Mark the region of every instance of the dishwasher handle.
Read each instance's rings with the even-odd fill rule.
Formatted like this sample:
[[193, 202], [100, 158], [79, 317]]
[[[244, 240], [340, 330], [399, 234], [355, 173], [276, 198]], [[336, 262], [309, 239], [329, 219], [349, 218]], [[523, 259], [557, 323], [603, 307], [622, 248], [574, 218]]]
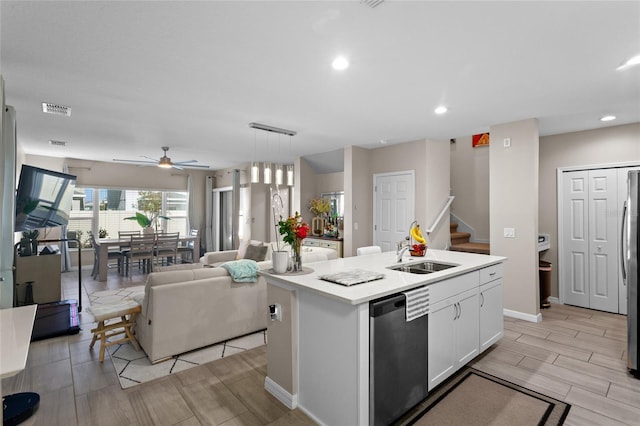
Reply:
[[370, 302], [370, 317], [379, 317], [387, 314], [396, 310], [405, 309], [406, 305], [406, 297], [402, 294], [396, 294], [382, 299], [380, 299]]

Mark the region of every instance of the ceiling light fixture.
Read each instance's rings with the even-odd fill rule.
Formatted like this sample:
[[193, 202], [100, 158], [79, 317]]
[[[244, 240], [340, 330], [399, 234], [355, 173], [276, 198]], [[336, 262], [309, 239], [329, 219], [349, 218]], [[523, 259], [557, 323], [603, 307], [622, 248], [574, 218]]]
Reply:
[[612, 121], [616, 119], [616, 116], [611, 115], [607, 115], [600, 118], [600, 121], [606, 122], [608, 121]]
[[254, 128], [254, 153], [251, 168], [250, 174], [251, 178], [251, 183], [259, 183], [259, 167], [255, 157], [256, 157], [257, 148], [256, 135], [256, 131]]
[[332, 65], [333, 69], [338, 70], [340, 71], [345, 69], [348, 68], [349, 64], [348, 60], [344, 57], [342, 56], [338, 56], [333, 60]]
[[624, 63], [615, 69], [618, 71], [621, 71], [634, 66], [640, 64], [640, 55], [637, 55], [629, 59]]
[[435, 113], [440, 115], [446, 113], [448, 109], [444, 106], [438, 106], [434, 111]]
[[249, 123], [249, 127], [260, 130], [283, 134], [291, 136], [296, 136], [297, 132], [290, 130], [276, 127], [259, 123], [254, 122], [250, 122], [252, 123]]

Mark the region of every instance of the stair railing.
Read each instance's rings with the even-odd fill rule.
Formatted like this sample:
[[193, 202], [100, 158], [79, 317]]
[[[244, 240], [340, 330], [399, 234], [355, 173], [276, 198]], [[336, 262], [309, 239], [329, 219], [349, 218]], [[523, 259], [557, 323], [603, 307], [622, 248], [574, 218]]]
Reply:
[[455, 198], [455, 196], [449, 196], [447, 200], [443, 206], [440, 212], [434, 222], [430, 227], [426, 229], [427, 234], [429, 234], [435, 230], [447, 211]]

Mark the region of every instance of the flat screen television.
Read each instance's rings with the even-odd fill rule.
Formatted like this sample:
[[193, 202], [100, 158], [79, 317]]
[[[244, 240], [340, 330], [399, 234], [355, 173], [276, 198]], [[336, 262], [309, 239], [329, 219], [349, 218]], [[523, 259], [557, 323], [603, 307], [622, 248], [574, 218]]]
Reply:
[[76, 176], [27, 165], [22, 165], [16, 197], [16, 210], [15, 231], [18, 232], [35, 229], [60, 226], [68, 224], [76, 180]]

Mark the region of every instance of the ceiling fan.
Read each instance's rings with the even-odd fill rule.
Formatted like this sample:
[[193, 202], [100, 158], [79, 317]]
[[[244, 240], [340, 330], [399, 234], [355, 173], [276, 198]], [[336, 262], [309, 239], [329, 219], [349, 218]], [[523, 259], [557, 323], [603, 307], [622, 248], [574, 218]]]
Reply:
[[179, 170], [183, 170], [183, 167], [200, 168], [209, 168], [209, 166], [204, 165], [200, 165], [192, 164], [197, 162], [199, 160], [190, 160], [174, 162], [167, 156], [167, 152], [170, 148], [165, 146], [166, 147], [161, 147], [164, 153], [160, 159], [156, 159], [145, 156], [141, 157], [146, 158], [153, 161], [134, 160], [114, 159], [112, 160], [116, 162], [134, 163], [142, 165], [148, 164], [152, 164], [162, 168], [174, 168]]

